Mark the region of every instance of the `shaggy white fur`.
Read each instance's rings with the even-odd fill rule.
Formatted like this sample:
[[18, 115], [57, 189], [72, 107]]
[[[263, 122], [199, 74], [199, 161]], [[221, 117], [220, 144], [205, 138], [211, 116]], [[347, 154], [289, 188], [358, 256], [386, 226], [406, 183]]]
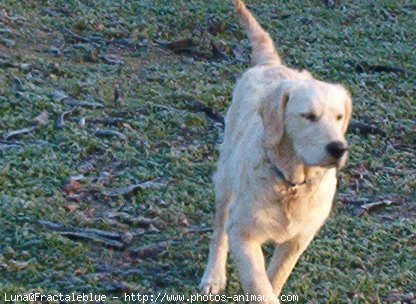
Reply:
[[[329, 215], [336, 187], [336, 169], [342, 167], [347, 157], [347, 144], [344, 136], [351, 116], [351, 99], [348, 93], [342, 86], [316, 80], [307, 71], [296, 71], [283, 65], [268, 34], [264, 31], [240, 0], [234, 0], [237, 11], [252, 43], [253, 59], [254, 66], [244, 73], [235, 88], [232, 103], [226, 117], [226, 128], [217, 171], [214, 177], [216, 200], [215, 228], [210, 247], [208, 263], [199, 287], [205, 294], [218, 293], [226, 286], [226, 260], [229, 247], [236, 262], [245, 292], [252, 295], [275, 296], [279, 295], [284, 284], [300, 256]], [[261, 245], [269, 240], [276, 244], [276, 248], [266, 271]], [[278, 303], [278, 300], [258, 301], [255, 303]]]

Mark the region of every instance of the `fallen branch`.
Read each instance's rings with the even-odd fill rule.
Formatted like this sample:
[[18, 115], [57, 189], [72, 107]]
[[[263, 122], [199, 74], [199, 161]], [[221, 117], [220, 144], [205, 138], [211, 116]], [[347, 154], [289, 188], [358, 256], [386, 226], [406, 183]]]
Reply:
[[64, 33], [75, 41], [77, 42], [92, 43], [97, 42], [97, 40], [94, 41], [93, 39], [87, 38], [83, 36], [77, 34], [67, 29], [64, 29]]
[[162, 241], [152, 244], [143, 246], [138, 248], [132, 249], [129, 252], [129, 253], [131, 257], [144, 259], [153, 257], [163, 252], [171, 245], [176, 242], [178, 241], [174, 240], [164, 240], [166, 241]]
[[201, 227], [195, 226], [197, 227], [190, 227], [184, 232], [185, 234], [200, 233], [211, 232], [213, 229], [210, 227]]
[[407, 74], [406, 70], [402, 68], [394, 66], [378, 65], [371, 65], [367, 63], [363, 62], [364, 63], [357, 63], [355, 68], [357, 72], [362, 73], [377, 73], [386, 72], [391, 73], [389, 72]]
[[0, 140], [0, 144], [7, 145], [16, 146], [33, 145], [55, 145], [45, 140], [41, 140], [23, 141], [10, 141]]
[[81, 101], [68, 96], [65, 92], [58, 90], [51, 95], [51, 98], [58, 102], [61, 102], [67, 105], [75, 107], [99, 108], [101, 108], [105, 106], [101, 103], [95, 102]]
[[65, 123], [65, 116], [69, 115], [73, 113], [77, 107], [73, 107], [72, 109], [62, 112], [59, 117], [56, 123], [56, 127], [60, 129], [64, 127]]
[[139, 47], [143, 47], [147, 45], [146, 41], [136, 42], [133, 40], [120, 38], [118, 39], [113, 39], [109, 40], [102, 37], [92, 36], [82, 36], [73, 32], [69, 30], [66, 29], [63, 31], [65, 35], [74, 41], [78, 43], [78, 42], [94, 44], [101, 47], [105, 45], [116, 45], [120, 47], [123, 47], [132, 49], [136, 49]]
[[[144, 105], [145, 106], [149, 106], [157, 108], [164, 111], [173, 112], [184, 113], [184, 111], [180, 109], [175, 108], [160, 104], [152, 103], [150, 102]], [[140, 108], [139, 111], [140, 113]]]
[[107, 64], [115, 65], [123, 63], [123, 61], [118, 57], [115, 55], [108, 54], [100, 56]]
[[4, 141], [0, 140], [0, 151], [3, 151], [7, 149], [14, 148], [19, 148], [23, 145], [21, 143], [15, 142]]
[[395, 292], [386, 297], [384, 301], [387, 303], [415, 303], [411, 300], [415, 300], [416, 298], [416, 293], [412, 292], [405, 293]]
[[189, 38], [184, 38], [186, 39], [181, 39], [174, 41], [169, 42], [165, 41], [156, 41], [160, 46], [175, 52], [178, 53], [184, 52], [188, 52], [193, 50], [195, 46], [195, 44], [193, 40]]
[[96, 136], [101, 137], [117, 137], [123, 140], [126, 140], [127, 138], [123, 133], [113, 130], [97, 130], [95, 133]]
[[135, 42], [131, 39], [116, 38], [116, 39], [107, 40], [104, 42], [108, 45], [112, 44], [117, 46], [122, 47], [133, 49], [137, 49], [139, 47], [143, 47], [147, 46], [147, 42], [148, 41], [144, 40], [140, 42]]
[[122, 242], [116, 240], [110, 239], [105, 238], [97, 235], [80, 231], [59, 231], [58, 233], [63, 236], [65, 236], [71, 239], [78, 240], [78, 239], [82, 240], [83, 239], [90, 240], [94, 242], [102, 244], [108, 247], [110, 247], [118, 249], [124, 249], [126, 245]]
[[32, 64], [26, 63], [19, 63], [15, 62], [15, 60], [7, 56], [5, 57], [1, 55], [0, 62], [0, 68], [16, 68], [20, 70], [27, 71], [32, 68]]
[[134, 216], [129, 214], [125, 212], [109, 212], [105, 215], [107, 220], [108, 219], [113, 220], [115, 219], [128, 224], [140, 227], [141, 228], [162, 228], [166, 227], [167, 224], [161, 219], [159, 217], [151, 218], [140, 216]]
[[211, 108], [198, 101], [191, 101], [186, 104], [190, 106], [190, 110], [192, 110], [196, 112], [202, 112], [206, 114], [209, 118], [215, 122], [219, 123], [224, 126], [225, 124], [224, 118], [222, 115]]
[[20, 136], [20, 135], [30, 133], [35, 130], [37, 126], [35, 126], [37, 125], [25, 128], [24, 128], [17, 130], [7, 132], [3, 134], [3, 138], [6, 140], [8, 140], [15, 137]]
[[113, 189], [108, 191], [104, 191], [103, 194], [106, 196], [113, 197], [125, 195], [129, 194], [138, 190], [149, 189], [159, 189], [167, 185], [163, 182], [162, 181], [161, 177], [156, 179], [131, 185], [126, 187]]
[[367, 213], [381, 208], [381, 207], [393, 205], [397, 205], [401, 204], [399, 202], [395, 202], [387, 199], [379, 201], [378, 201], [361, 205], [355, 212], [355, 213], [357, 216], [361, 216]]
[[342, 203], [354, 206], [353, 211], [355, 215], [360, 216], [364, 215], [366, 213], [377, 210], [381, 208], [387, 206], [396, 205], [400, 205], [405, 202], [402, 197], [394, 195], [390, 196], [377, 197], [373, 198], [356, 198], [346, 195], [338, 194], [338, 197]]
[[99, 119], [93, 119], [87, 118], [87, 123], [93, 124], [94, 123], [99, 123], [103, 124], [107, 126], [119, 126], [124, 122], [124, 118], [120, 117], [107, 117], [109, 118]]
[[357, 131], [362, 134], [375, 134], [383, 136], [386, 136], [386, 133], [384, 131], [377, 127], [363, 123], [359, 121], [355, 120], [351, 120], [349, 127], [352, 132]]
[[105, 106], [102, 104], [97, 102], [93, 102], [81, 101], [71, 98], [69, 98], [64, 100], [63, 99], [63, 103], [70, 106], [77, 107], [97, 108], [102, 108]]
[[17, 64], [13, 62], [1, 59], [0, 60], [0, 68], [17, 68], [19, 67], [18, 64]]
[[54, 231], [61, 235], [65, 236], [71, 239], [89, 240], [110, 247], [118, 249], [124, 249], [127, 244], [124, 242], [125, 238], [123, 233], [118, 232], [108, 231], [91, 228], [72, 228], [66, 227], [60, 224], [48, 221], [40, 220], [39, 224], [43, 227]]
[[189, 38], [184, 38], [186, 39], [181, 39], [174, 41], [169, 42], [160, 40], [156, 41], [162, 48], [167, 49], [177, 54], [185, 54], [194, 56], [194, 57], [206, 59], [211, 56], [198, 50], [197, 46], [194, 40], [193, 40]]

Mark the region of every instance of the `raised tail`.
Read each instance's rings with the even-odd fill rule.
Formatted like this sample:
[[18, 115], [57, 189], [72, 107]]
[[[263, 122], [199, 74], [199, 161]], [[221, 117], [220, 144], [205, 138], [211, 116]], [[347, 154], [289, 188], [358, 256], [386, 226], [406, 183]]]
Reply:
[[239, 0], [233, 0], [237, 13], [239, 16], [242, 24], [248, 35], [251, 44], [252, 50], [252, 61], [253, 65], [257, 65], [271, 63], [276, 63], [280, 64], [281, 60], [275, 48], [273, 41], [270, 36], [261, 26], [250, 12], [245, 5], [243, 1]]

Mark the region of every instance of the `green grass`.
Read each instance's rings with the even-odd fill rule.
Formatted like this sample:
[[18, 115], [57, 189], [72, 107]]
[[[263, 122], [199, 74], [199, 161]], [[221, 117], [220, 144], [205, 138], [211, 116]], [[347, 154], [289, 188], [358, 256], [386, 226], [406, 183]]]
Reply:
[[[218, 153], [216, 148], [221, 139], [219, 128], [203, 114], [192, 110], [189, 103], [197, 100], [222, 113], [227, 110], [235, 81], [248, 66], [248, 44], [228, 1], [107, 1], [24, 1], [6, 0], [0, 3], [0, 133], [31, 126], [39, 113], [48, 112], [48, 121], [31, 132], [14, 138], [23, 145], [11, 146], [0, 142], [0, 293], [44, 292], [92, 292], [115, 296], [128, 292], [152, 293], [165, 292], [194, 294], [206, 261], [210, 232], [187, 233], [190, 227], [210, 227], [214, 211], [211, 178]], [[350, 1], [330, 7], [325, 6], [324, 1], [269, 1], [247, 1], [260, 21], [276, 40], [279, 51], [288, 65], [309, 70], [318, 78], [344, 84], [351, 90], [354, 100], [354, 119], [374, 124], [386, 132], [387, 136], [352, 134], [348, 136], [352, 147], [349, 163], [340, 175], [339, 195], [330, 219], [300, 260], [284, 289], [285, 294], [298, 294], [302, 303], [393, 303], [391, 295], [415, 293], [416, 289], [415, 125], [416, 115], [415, 84], [415, 32], [416, 6], [408, 1]], [[70, 227], [87, 227], [133, 234], [139, 231], [125, 250], [115, 250], [91, 242], [71, 240], [41, 226], [39, 220], [48, 220]], [[51, 97], [59, 89], [75, 99], [103, 103], [103, 108], [79, 108], [66, 117], [63, 129], [55, 127], [58, 117], [71, 107]], [[146, 189], [121, 197], [103, 196], [104, 191], [163, 176], [167, 185], [161, 189]], [[397, 203], [356, 217], [355, 206], [341, 202], [346, 197], [352, 201], [367, 198], [370, 202], [388, 198]], [[133, 248], [173, 239], [173, 243], [159, 254], [140, 259], [128, 253]], [[133, 222], [108, 221], [108, 212], [123, 212], [133, 217], [157, 218], [161, 224], [148, 228]], [[173, 41], [192, 37], [196, 45], [193, 53], [176, 54], [160, 46], [159, 41]], [[357, 64], [380, 65], [403, 68], [407, 73], [362, 73], [356, 70]], [[83, 173], [81, 197], [71, 199], [64, 189], [69, 178]], [[241, 292], [237, 274], [231, 263], [227, 295]], [[211, 41], [226, 43], [226, 58], [212, 58]], [[111, 129], [123, 133], [127, 139], [96, 137], [96, 129]], [[109, 126], [96, 121], [111, 117], [123, 118], [121, 123]], [[109, 54], [115, 55], [123, 64], [108, 64], [103, 57]], [[81, 35], [99, 42], [75, 41], [68, 31]], [[129, 47], [103, 42], [121, 38]], [[120, 102], [113, 102], [116, 86], [123, 95]], [[239, 52], [244, 60], [236, 60], [232, 50]], [[99, 182], [104, 172], [108, 182]]]

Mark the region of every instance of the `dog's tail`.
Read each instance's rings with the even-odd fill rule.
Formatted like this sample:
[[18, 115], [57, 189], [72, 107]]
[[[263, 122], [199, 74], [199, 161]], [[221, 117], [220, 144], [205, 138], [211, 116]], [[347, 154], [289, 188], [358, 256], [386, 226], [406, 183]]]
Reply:
[[239, 15], [241, 22], [247, 33], [251, 44], [252, 50], [252, 59], [253, 65], [265, 64], [273, 62], [280, 64], [281, 60], [275, 48], [273, 41], [270, 36], [261, 26], [256, 20], [250, 12], [245, 5], [243, 1], [239, 0], [233, 0], [238, 15]]

